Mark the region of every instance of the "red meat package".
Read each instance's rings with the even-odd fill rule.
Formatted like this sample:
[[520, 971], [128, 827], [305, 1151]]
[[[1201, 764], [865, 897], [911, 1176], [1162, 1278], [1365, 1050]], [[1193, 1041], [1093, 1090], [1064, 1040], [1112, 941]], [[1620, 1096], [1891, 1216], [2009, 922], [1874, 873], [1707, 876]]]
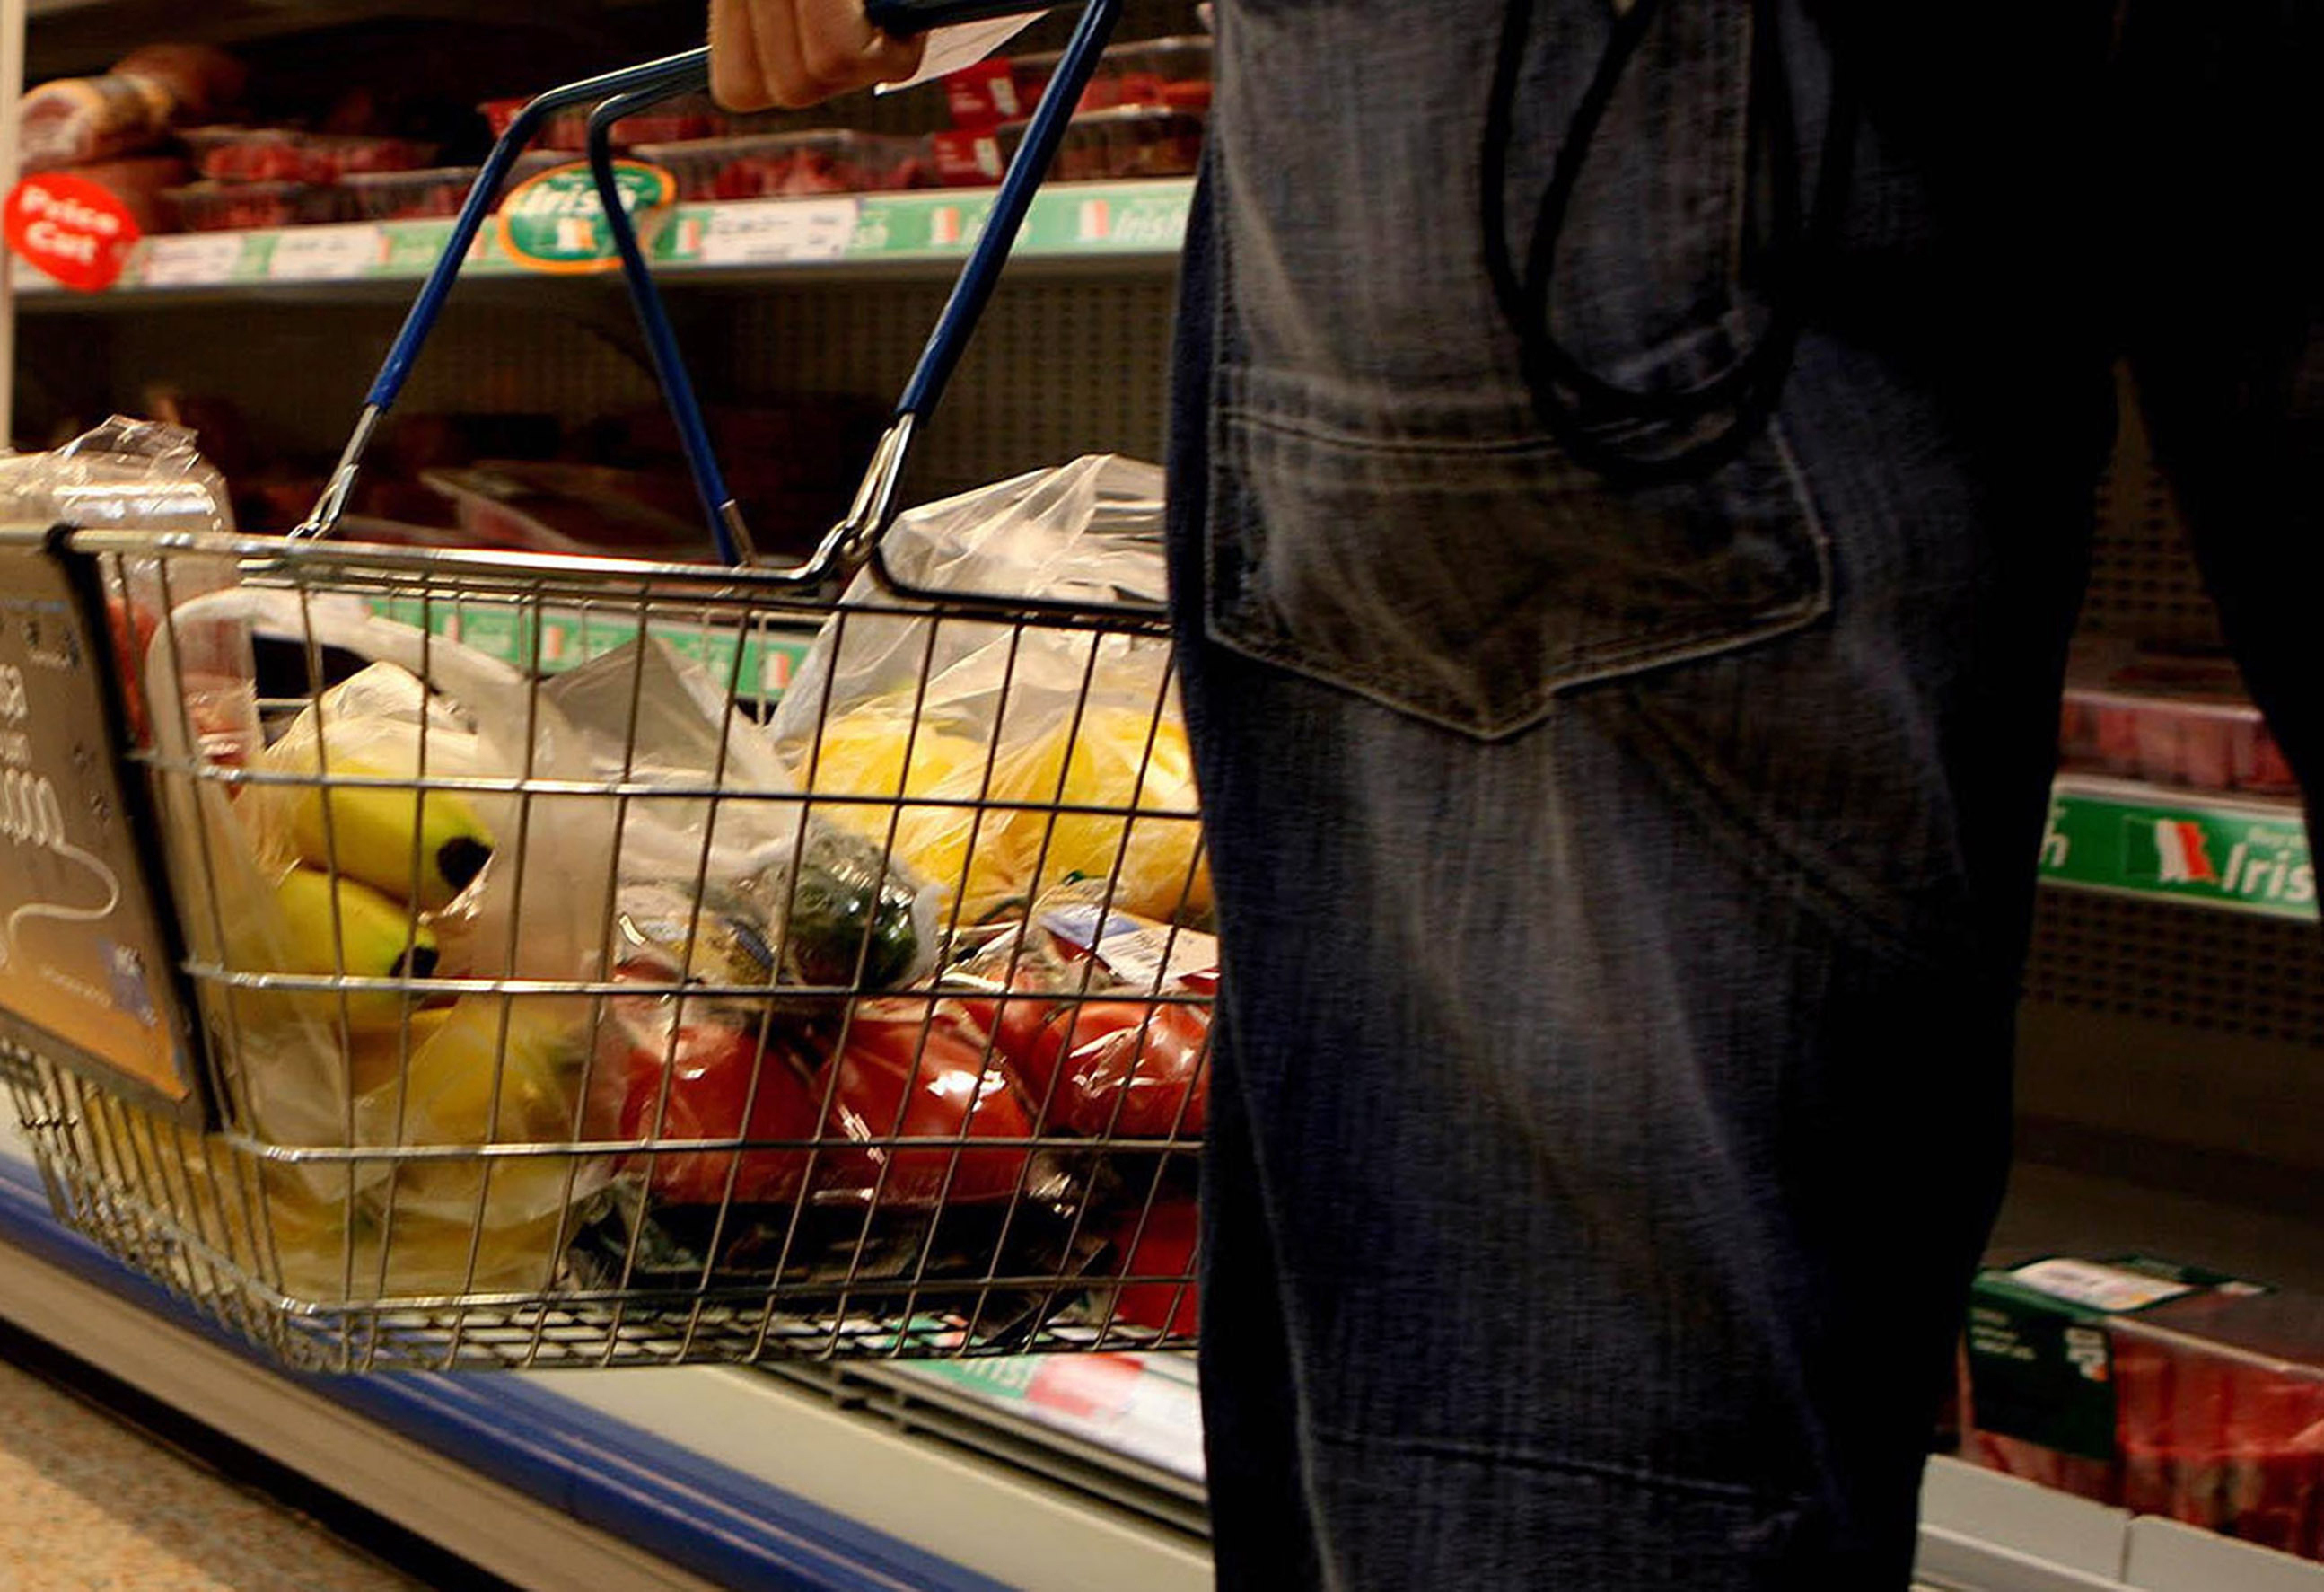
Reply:
[[176, 125], [224, 107], [241, 94], [247, 75], [238, 61], [209, 46], [161, 44], [134, 51], [105, 75], [46, 82], [26, 93], [19, 106], [20, 166], [30, 172], [113, 158], [154, 146]]
[[620, 1098], [613, 1119], [620, 1137], [637, 1142], [746, 1141], [765, 1147], [641, 1151], [630, 1159], [655, 1195], [679, 1205], [789, 1203], [807, 1191], [816, 1205], [841, 1203], [892, 1210], [1005, 1201], [1018, 1191], [1028, 1162], [1027, 1115], [1004, 1075], [988, 1066], [982, 1036], [954, 1009], [923, 1000], [865, 1001], [826, 1032], [807, 1032], [780, 1021], [771, 1026], [733, 1006], [668, 995], [619, 1003], [625, 1054], [614, 1072]]
[[835, 130], [821, 130], [638, 145], [635, 155], [671, 172], [681, 201], [728, 200], [886, 191], [931, 186], [936, 176], [924, 139]]
[[2140, 1512], [2165, 1516], [2290, 1552], [2324, 1559], [2324, 1299], [2287, 1292], [2136, 1255], [2104, 1263], [2054, 1258], [1980, 1276], [1973, 1295], [1968, 1345], [1972, 1422], [1969, 1452], [1979, 1463]]
[[2233, 661], [2219, 651], [2103, 641], [2079, 643], [2070, 668], [2061, 709], [2061, 744], [2063, 761], [2070, 767], [2209, 791], [2278, 795], [2297, 793], [2295, 777], [2257, 708], [2249, 700]]
[[1206, 1125], [1211, 1004], [1219, 981], [1216, 940], [1207, 935], [1107, 908], [1102, 884], [1077, 881], [1044, 895], [1026, 927], [1007, 930], [949, 975], [964, 1011], [991, 1034], [995, 1052], [1027, 1099], [1042, 1131], [1130, 1139], [1197, 1139]]

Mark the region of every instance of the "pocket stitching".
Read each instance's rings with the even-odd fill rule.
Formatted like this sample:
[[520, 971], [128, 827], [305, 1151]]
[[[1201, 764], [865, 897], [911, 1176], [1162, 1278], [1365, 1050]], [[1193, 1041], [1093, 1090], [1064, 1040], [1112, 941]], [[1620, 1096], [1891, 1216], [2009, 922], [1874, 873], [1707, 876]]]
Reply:
[[[1547, 678], [1535, 683], [1487, 725], [1462, 719], [1456, 701], [1416, 682], [1408, 675], [1354, 659], [1334, 659], [1328, 669], [1307, 659], [1283, 637], [1257, 598], [1245, 591], [1226, 598], [1219, 581], [1221, 496], [1249, 497], [1245, 452], [1237, 431], [1263, 430], [1305, 442], [1385, 454], [1443, 452], [1424, 442], [1396, 449], [1370, 449], [1370, 440], [1333, 436], [1256, 413], [1231, 401], [1213, 406], [1213, 497], [1204, 539], [1203, 624], [1207, 638], [1238, 653], [1488, 744], [1509, 738], [1536, 725], [1561, 694], [1623, 676], [1702, 661], [1785, 635], [1816, 623], [1831, 610], [1833, 578], [1831, 541], [1778, 420], [1769, 419], [1766, 431], [1814, 566], [1800, 597], [1723, 626], [1707, 619], [1684, 631], [1574, 643], [1562, 653]], [[1530, 457], [1546, 462], [1558, 457], [1554, 449], [1514, 438], [1502, 458]], [[1248, 569], [1264, 563], [1264, 527], [1260, 527], [1256, 556], [1244, 560]], [[1238, 519], [1247, 527], [1256, 525], [1256, 515], [1246, 503]], [[1222, 367], [1216, 385], [1225, 385], [1233, 374]]]

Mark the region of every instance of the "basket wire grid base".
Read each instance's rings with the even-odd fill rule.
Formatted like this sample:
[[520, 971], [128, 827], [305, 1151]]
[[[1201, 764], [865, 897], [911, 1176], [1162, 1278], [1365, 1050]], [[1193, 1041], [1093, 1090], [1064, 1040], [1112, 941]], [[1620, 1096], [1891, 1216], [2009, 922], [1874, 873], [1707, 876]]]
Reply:
[[[426, 1309], [402, 1302], [319, 1303], [288, 1296], [256, 1268], [221, 1251], [205, 1231], [226, 1224], [223, 1212], [191, 1209], [186, 1194], [132, 1188], [94, 1155], [69, 1099], [75, 1086], [51, 1063], [0, 1041], [0, 1074], [7, 1078], [55, 1216], [208, 1320], [265, 1350], [291, 1370], [327, 1374], [388, 1371], [593, 1369], [788, 1360], [967, 1358], [1043, 1352], [1131, 1351], [1192, 1347], [1191, 1338], [1124, 1322], [1059, 1319], [1059, 1280], [1015, 1280], [1049, 1294], [1024, 1330], [972, 1339], [963, 1315], [913, 1306], [941, 1285], [901, 1287], [905, 1308], [885, 1311], [835, 1288], [775, 1291], [770, 1287], [622, 1290], [618, 1297], [472, 1299]], [[858, 1285], [855, 1294], [878, 1296], [880, 1287]]]

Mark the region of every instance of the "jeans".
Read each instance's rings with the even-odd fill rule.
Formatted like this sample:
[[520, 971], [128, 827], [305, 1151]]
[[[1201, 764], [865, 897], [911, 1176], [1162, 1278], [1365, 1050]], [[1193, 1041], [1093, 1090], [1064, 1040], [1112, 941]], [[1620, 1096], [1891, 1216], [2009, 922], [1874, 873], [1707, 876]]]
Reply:
[[[1173, 412], [1173, 576], [1186, 709], [1204, 794], [1225, 958], [1204, 1185], [1203, 1373], [1218, 1578], [1227, 1587], [1900, 1588], [1910, 1572], [1918, 1481], [1973, 1270], [2007, 1171], [2012, 1020], [2096, 471], [2111, 434], [2110, 343], [2133, 297], [2100, 242], [2113, 6], [1994, 7], [2012, 50], [1954, 6], [1915, 31], [1729, 0], [1666, 0], [1592, 141], [1554, 281], [1559, 338], [1609, 380], [1667, 391], [1715, 374], [1766, 324], [1738, 292], [1768, 181], [1812, 182], [1837, 93], [1861, 104], [1845, 205], [1813, 273], [1779, 403], [1741, 450], [1706, 475], [1618, 488], [1568, 455], [1541, 421], [1484, 263], [1478, 162], [1503, 0], [1232, 0], [1220, 7], [1220, 96], [1190, 242]], [[1522, 232], [1614, 23], [1603, 0], [1540, 0], [1525, 50], [1508, 150], [1511, 225]], [[1799, 150], [1789, 171], [1765, 170], [1768, 84], [1750, 40], [1778, 12]]]

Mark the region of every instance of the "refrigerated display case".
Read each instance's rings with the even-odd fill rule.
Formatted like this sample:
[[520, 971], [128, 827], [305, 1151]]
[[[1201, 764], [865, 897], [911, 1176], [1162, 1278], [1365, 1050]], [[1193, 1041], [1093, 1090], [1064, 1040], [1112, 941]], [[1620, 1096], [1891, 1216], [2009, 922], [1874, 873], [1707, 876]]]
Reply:
[[[1196, 1396], [1185, 1360], [1158, 1356], [822, 1368], [803, 1365], [459, 1378], [291, 1379], [261, 1368], [55, 1225], [26, 1162], [0, 1158], [0, 1310], [522, 1584], [733, 1584], [1194, 1587], [1206, 1583]], [[2024, 1024], [2024, 1162], [1995, 1245], [1997, 1263], [2058, 1254], [2165, 1253], [2291, 1286], [2317, 1286], [2324, 1240], [2306, 1181], [2324, 1166], [2324, 978], [2305, 841], [2294, 814], [2252, 791], [2163, 787], [2135, 760], [2059, 785]], [[110, 292], [72, 294], [14, 269], [17, 394], [25, 440], [111, 408], [235, 396], [249, 479], [275, 484], [329, 453], [361, 396], [365, 358], [316, 359], [313, 349], [382, 349], [446, 225], [394, 205], [440, 206], [441, 171], [382, 177], [353, 221], [146, 238]], [[1044, 193], [980, 346], [963, 371], [964, 402], [927, 437], [910, 491], [927, 498], [1093, 450], [1153, 455], [1161, 434], [1174, 255], [1192, 191], [1185, 179], [1107, 180]], [[711, 395], [741, 403], [825, 393], [875, 401], [893, 388], [990, 199], [973, 189], [679, 202], [651, 243]], [[1923, 1541], [1923, 1577], [1949, 1588], [2324, 1587], [2315, 1567], [2116, 1505], [2072, 1497], [1946, 1458], [1932, 1467]], [[409, 395], [412, 411], [583, 428], [655, 398], [603, 280], [527, 275], [487, 237], [475, 296], [456, 302]], [[2088, 625], [2097, 637], [2202, 641], [2210, 620], [2131, 427], [2100, 506], [2103, 529]], [[34, 75], [102, 64], [101, 4], [32, 22]], [[864, 135], [924, 135], [945, 125], [941, 92], [868, 104], [850, 119]], [[289, 38], [398, 10], [382, 1], [326, 12], [272, 7], [264, 24]], [[1194, 6], [1155, 0], [1133, 7], [1126, 37], [1187, 34]], [[2200, 772], [2210, 744], [2181, 716], [2148, 740]], [[478, 84], [476, 102], [522, 83]]]

